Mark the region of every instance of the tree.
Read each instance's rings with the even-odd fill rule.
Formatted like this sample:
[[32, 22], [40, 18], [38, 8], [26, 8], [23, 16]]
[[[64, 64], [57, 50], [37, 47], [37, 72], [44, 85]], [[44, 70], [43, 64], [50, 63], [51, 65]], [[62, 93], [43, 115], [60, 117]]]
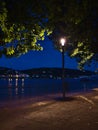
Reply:
[[2, 0], [0, 6], [1, 4], [0, 17], [0, 42], [3, 49], [1, 49], [1, 53], [5, 54], [8, 56], [14, 56], [22, 54], [29, 51], [30, 50], [38, 50], [42, 49], [40, 45], [38, 45], [38, 41], [44, 39], [45, 33], [46, 35], [50, 33], [52, 34], [50, 36], [56, 47], [60, 49], [58, 46], [59, 45], [58, 41], [60, 36], [64, 36], [68, 38], [68, 43], [71, 43], [71, 48], [67, 47], [68, 49], [68, 54], [72, 57], [76, 57], [76, 58], [81, 66], [82, 66], [89, 61], [94, 57], [97, 56], [98, 50], [97, 44], [98, 40], [97, 34], [98, 22], [98, 5], [95, 0], [65, 0], [67, 1], [61, 0], [48, 0], [50, 1], [42, 0], [37, 0], [35, 1], [29, 0], [22, 1], [24, 0]]
[[[98, 53], [98, 39], [97, 35], [98, 23], [98, 5], [96, 1], [94, 0], [93, 1], [87, 0], [73, 0], [69, 1], [68, 0], [64, 1], [58, 1], [60, 2], [56, 3], [56, 7], [54, 7], [56, 11], [54, 16], [56, 20], [54, 20], [55, 22], [55, 28], [51, 36], [51, 39], [53, 39], [55, 46], [60, 49], [58, 46], [59, 37], [64, 36], [66, 36], [68, 40], [68, 43], [72, 43], [71, 45], [71, 49], [68, 49], [69, 55], [72, 57], [76, 57], [76, 58], [79, 63], [79, 67], [81, 68], [86, 64], [90, 63], [92, 59], [96, 56], [96, 59], [98, 59], [96, 54]], [[56, 8], [59, 9], [57, 12]], [[59, 3], [62, 2], [61, 4]]]
[[[5, 55], [8, 57], [16, 56], [20, 56], [22, 54], [26, 53], [31, 50], [42, 50], [43, 48], [37, 43], [41, 40], [45, 40], [44, 39], [45, 32], [48, 36], [49, 32], [50, 34], [49, 29], [48, 29], [44, 26], [45, 22], [42, 12], [42, 9], [40, 5], [39, 5], [38, 4], [38, 0], [36, 0], [36, 2], [29, 1], [25, 0], [25, 2], [22, 0], [16, 0], [18, 1], [12, 0], [7, 0], [3, 1], [0, 1], [0, 38], [0, 53], [1, 57], [3, 53]], [[37, 5], [37, 6], [36, 8], [35, 2]], [[38, 6], [40, 7], [38, 9]], [[33, 8], [33, 12], [32, 10]], [[39, 13], [40, 11], [40, 15]]]

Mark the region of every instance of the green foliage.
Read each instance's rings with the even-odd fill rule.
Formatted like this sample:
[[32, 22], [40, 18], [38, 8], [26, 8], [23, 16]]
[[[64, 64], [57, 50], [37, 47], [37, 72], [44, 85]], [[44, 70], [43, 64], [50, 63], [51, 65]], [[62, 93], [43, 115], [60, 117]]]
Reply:
[[[48, 34], [49, 34], [47, 29], [43, 26], [43, 23], [39, 20], [41, 20], [38, 15], [37, 19], [34, 15], [34, 17], [31, 17], [29, 13], [28, 13], [27, 13], [29, 8], [32, 8], [29, 6], [31, 6], [26, 0], [23, 5], [23, 2], [22, 4], [20, 3], [22, 0], [16, 2], [15, 0], [14, 2], [11, 0], [10, 1], [4, 2], [6, 3], [1, 2], [0, 19], [0, 40], [2, 44], [2, 50], [1, 52], [5, 55], [10, 57], [13, 56], [20, 56], [22, 54], [24, 54], [31, 50], [35, 51], [35, 50], [39, 51], [44, 49], [39, 45], [41, 44], [37, 44], [40, 40], [44, 40], [45, 36], [45, 31], [47, 35]], [[40, 11], [35, 9], [37, 11], [39, 11], [35, 13], [41, 13]], [[23, 7], [23, 10], [21, 10], [21, 7]], [[22, 18], [22, 20], [20, 16], [24, 16]], [[16, 5], [18, 6], [16, 10]], [[32, 9], [31, 11], [30, 13], [32, 13]], [[8, 7], [11, 6], [11, 8]], [[12, 3], [9, 3], [10, 2]], [[16, 14], [18, 15], [15, 15]], [[22, 15], [23, 14], [25, 15]], [[19, 55], [18, 54], [19, 52]]]
[[83, 66], [86, 62], [90, 61], [98, 52], [98, 38], [97, 34], [98, 22], [98, 5], [95, 0], [92, 1], [88, 0], [65, 0], [67, 1], [61, 0], [48, 0], [50, 1], [42, 0], [35, 0], [37, 1], [27, 0], [5, 0], [1, 2], [0, 3], [0, 44], [2, 48], [0, 52], [8, 56], [19, 56], [26, 53], [31, 50], [36, 51], [44, 49], [37, 43], [40, 43], [40, 40], [44, 40], [45, 36], [45, 35], [49, 36], [54, 43], [55, 47], [59, 50], [61, 51], [62, 49], [59, 43], [59, 39], [62, 37], [66, 37], [67, 39], [67, 43], [64, 49], [72, 57], [76, 57], [79, 63], [79, 65]]
[[[78, 59], [79, 65], [78, 67], [81, 69], [83, 69], [83, 67], [87, 62], [88, 64], [89, 59], [90, 61], [91, 59], [94, 55], [94, 53], [90, 51], [90, 49], [88, 45], [84, 45], [84, 43], [82, 42], [78, 42], [77, 46], [76, 47], [72, 52], [73, 53], [70, 53], [71, 58], [72, 57], [76, 57]], [[86, 44], [86, 43], [85, 42], [85, 44]]]
[[[61, 51], [59, 40], [62, 37], [68, 37], [68, 39], [67, 43], [70, 47], [69, 48], [66, 44], [65, 48], [67, 49], [65, 49], [71, 57], [76, 57], [77, 61], [79, 62], [79, 66], [83, 67], [86, 63], [91, 62], [91, 61], [98, 51], [98, 39], [97, 35], [98, 21], [98, 5], [95, 0], [91, 1], [87, 0], [74, 0], [68, 1], [70, 0], [62, 1], [64, 0], [59, 1], [53, 0], [54, 4], [55, 2], [54, 8], [51, 7], [51, 12], [55, 12], [48, 18], [52, 19], [51, 24], [51, 26], [53, 21], [54, 25], [55, 25], [54, 30], [50, 38], [52, 39], [56, 48]], [[72, 44], [71, 46], [69, 43], [73, 43]]]
[[14, 47], [8, 47], [6, 50], [6, 54], [9, 55], [13, 55], [14, 53]]

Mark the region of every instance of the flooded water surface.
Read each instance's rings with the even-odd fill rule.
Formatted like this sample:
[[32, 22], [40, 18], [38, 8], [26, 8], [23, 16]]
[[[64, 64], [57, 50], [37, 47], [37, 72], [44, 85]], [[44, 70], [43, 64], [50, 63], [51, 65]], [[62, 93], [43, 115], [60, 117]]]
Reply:
[[[0, 79], [0, 101], [14, 100], [17, 99], [29, 97], [40, 96], [51, 94], [62, 93], [62, 80], [60, 79], [34, 79], [26, 78], [28, 79], [22, 78], [18, 78], [10, 79], [12, 78], [8, 78], [4, 79]], [[67, 93], [84, 92], [89, 91], [94, 88], [97, 88], [98, 86], [98, 80], [97, 78], [92, 79], [92, 78], [88, 80], [82, 80], [78, 78], [79, 79], [68, 78], [64, 80], [64, 85], [66, 88]]]

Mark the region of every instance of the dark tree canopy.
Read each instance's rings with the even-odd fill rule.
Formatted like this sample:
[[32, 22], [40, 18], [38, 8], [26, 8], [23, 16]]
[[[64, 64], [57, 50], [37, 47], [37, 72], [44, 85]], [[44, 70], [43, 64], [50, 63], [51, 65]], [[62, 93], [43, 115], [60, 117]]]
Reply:
[[[97, 59], [98, 47], [98, 38], [97, 34], [98, 26], [98, 2], [95, 1], [97, 0], [33, 0], [16, 0], [0, 0], [0, 50], [0, 54], [4, 54], [9, 57], [12, 56], [16, 56], [27, 52], [30, 50], [40, 50], [42, 49], [40, 45], [37, 43], [41, 40], [44, 40], [45, 35], [51, 34], [49, 37], [51, 38], [57, 48], [60, 49], [59, 44], [59, 38], [63, 36], [67, 38], [67, 41], [68, 45], [65, 45], [66, 49], [65, 49], [71, 57], [76, 57], [82, 67], [86, 62], [91, 61], [92, 58], [96, 56], [96, 61]], [[72, 46], [70, 48], [70, 50], [68, 46]]]
[[[54, 42], [58, 49], [58, 42], [60, 38], [61, 37], [63, 36], [67, 38], [68, 39], [68, 43], [72, 43], [71, 49], [72, 50], [68, 49], [70, 57], [76, 57], [79, 63], [80, 66], [81, 64], [81, 67], [86, 63], [90, 62], [92, 58], [94, 58], [98, 52], [98, 31], [98, 3], [94, 0], [73, 0], [69, 1], [68, 0], [64, 1], [61, 1], [64, 3], [60, 4], [63, 6], [59, 6], [60, 3], [57, 4], [55, 9], [57, 14], [55, 14], [56, 18], [55, 24], [55, 28], [51, 36], [51, 37], [54, 41]], [[57, 12], [56, 8], [58, 7], [62, 7], [58, 10]], [[63, 16], [60, 16], [61, 15]], [[96, 58], [97, 60], [97, 57]]]
[[0, 45], [1, 43], [0, 51], [0, 55], [5, 54], [7, 57], [18, 56], [27, 52], [31, 50], [42, 50], [42, 47], [37, 43], [41, 40], [44, 40], [45, 34], [45, 33], [48, 34], [50, 33], [49, 28], [46, 28], [45, 23], [45, 21], [42, 12], [42, 6], [40, 5], [38, 5], [38, 0], [36, 0], [36, 2], [25, 0], [25, 2], [22, 0], [16, 0], [18, 1], [12, 0], [7, 0], [3, 1], [0, 1], [0, 6], [1, 4], [0, 11]]

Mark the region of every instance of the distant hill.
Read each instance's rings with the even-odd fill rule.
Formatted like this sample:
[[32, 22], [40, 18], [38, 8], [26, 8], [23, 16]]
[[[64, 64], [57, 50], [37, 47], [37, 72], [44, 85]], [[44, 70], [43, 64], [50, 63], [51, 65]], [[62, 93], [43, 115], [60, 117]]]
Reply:
[[10, 68], [2, 67], [0, 67], [0, 78], [25, 78], [30, 77], [28, 75], [23, 73], [23, 72], [19, 70], [15, 70]]
[[[17, 74], [16, 73], [22, 74], [26, 74], [33, 78], [57, 78], [60, 77], [58, 78], [62, 77], [62, 68], [35, 68], [24, 70], [22, 70], [20, 71], [9, 68], [4, 67], [0, 67], [0, 75]], [[83, 71], [72, 69], [65, 69], [64, 72], [65, 77], [77, 77], [81, 76], [86, 75], [86, 76], [96, 74], [94, 72], [88, 71]]]
[[13, 74], [19, 73], [21, 72], [10, 68], [4, 67], [0, 67], [0, 75], [4, 75]]
[[[34, 77], [47, 78], [51, 78], [55, 77], [53, 78], [62, 77], [62, 68], [32, 68], [34, 69], [23, 70], [22, 72], [29, 75], [30, 77]], [[89, 71], [83, 71], [72, 69], [65, 69], [64, 72], [65, 77], [77, 77], [83, 75], [92, 75], [96, 73]]]
[[12, 69], [4, 67], [0, 67], [0, 75], [8, 73], [7, 72], [7, 71], [12, 70]]

